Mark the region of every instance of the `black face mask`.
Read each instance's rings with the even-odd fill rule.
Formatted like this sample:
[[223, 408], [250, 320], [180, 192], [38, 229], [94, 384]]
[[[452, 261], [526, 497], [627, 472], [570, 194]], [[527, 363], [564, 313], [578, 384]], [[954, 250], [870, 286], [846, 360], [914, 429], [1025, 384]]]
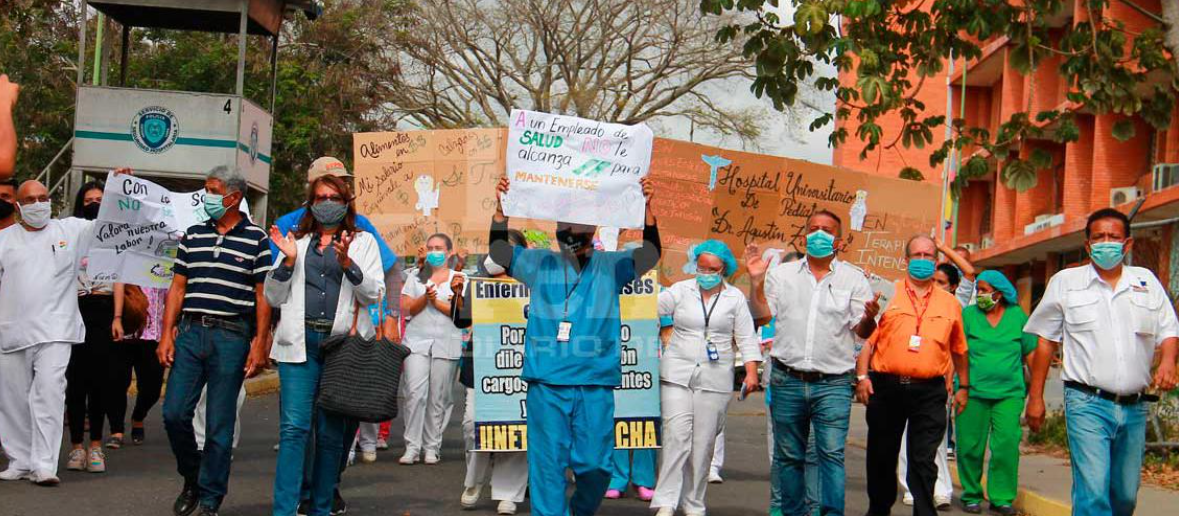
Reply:
[[0, 199], [0, 219], [6, 219], [12, 215], [15, 211], [15, 205], [7, 200]]
[[556, 236], [559, 244], [570, 252], [576, 254], [592, 244], [592, 235], [586, 235], [574, 233], [571, 229], [561, 229], [556, 232]]
[[100, 210], [101, 204], [96, 202], [88, 205], [85, 205], [82, 210], [82, 217], [87, 220], [93, 220], [97, 219]]

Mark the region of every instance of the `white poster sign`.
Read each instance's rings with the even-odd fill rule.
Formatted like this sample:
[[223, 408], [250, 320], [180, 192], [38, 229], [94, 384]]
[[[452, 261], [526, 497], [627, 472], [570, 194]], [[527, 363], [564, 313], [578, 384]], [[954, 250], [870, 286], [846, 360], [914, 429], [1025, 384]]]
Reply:
[[504, 200], [504, 211], [507, 216], [636, 229], [644, 226], [645, 202], [639, 180], [648, 175], [654, 138], [652, 131], [644, 124], [631, 126], [523, 110], [512, 110], [509, 125], [509, 137], [506, 153], [507, 176], [511, 182], [511, 190]]

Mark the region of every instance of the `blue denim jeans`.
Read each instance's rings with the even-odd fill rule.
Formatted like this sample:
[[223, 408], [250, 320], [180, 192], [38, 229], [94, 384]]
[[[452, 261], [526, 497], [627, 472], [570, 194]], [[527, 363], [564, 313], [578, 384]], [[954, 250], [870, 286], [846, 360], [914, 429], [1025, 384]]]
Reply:
[[[236, 420], [236, 401], [244, 379], [244, 369], [250, 346], [250, 335], [221, 328], [209, 328], [191, 324], [186, 320], [181, 321], [175, 343], [174, 361], [169, 374], [162, 412], [164, 424], [177, 465], [178, 472], [187, 482], [199, 485], [201, 506], [218, 509], [227, 492], [231, 461], [233, 433]], [[207, 383], [206, 438], [203, 455], [197, 449], [193, 425], [194, 412], [202, 391]]]
[[[815, 516], [821, 516], [820, 499], [821, 495], [819, 475], [818, 456], [815, 441], [815, 433], [813, 422], [807, 442], [805, 465], [806, 503], [808, 514]], [[771, 496], [770, 507], [771, 516], [781, 516], [781, 493], [777, 482], [771, 481], [770, 486]], [[780, 471], [780, 464], [772, 459], [771, 464], [770, 479], [777, 479]]]
[[1135, 509], [1145, 445], [1146, 422], [1148, 407], [1144, 403], [1128, 406], [1120, 405], [1085, 392], [1065, 387], [1065, 408], [1073, 481], [1072, 489], [1073, 515], [1078, 516], [1130, 516]]
[[779, 463], [776, 481], [779, 489], [782, 514], [795, 515], [808, 514], [805, 471], [808, 438], [814, 428], [814, 447], [818, 458], [819, 496], [820, 513], [827, 515], [842, 515], [844, 511], [845, 485], [844, 452], [849, 425], [853, 387], [853, 382], [850, 375], [813, 382], [803, 382], [776, 368], [771, 374], [772, 412], [774, 423], [775, 460]]
[[315, 404], [323, 363], [319, 348], [320, 343], [328, 334], [307, 327], [305, 333], [306, 361], [302, 363], [278, 363], [278, 370], [280, 381], [280, 442], [274, 484], [274, 498], [272, 512], [274, 516], [291, 516], [295, 514], [301, 497], [301, 486], [305, 469], [313, 466], [313, 461], [307, 460], [314, 455], [306, 453], [312, 429]]

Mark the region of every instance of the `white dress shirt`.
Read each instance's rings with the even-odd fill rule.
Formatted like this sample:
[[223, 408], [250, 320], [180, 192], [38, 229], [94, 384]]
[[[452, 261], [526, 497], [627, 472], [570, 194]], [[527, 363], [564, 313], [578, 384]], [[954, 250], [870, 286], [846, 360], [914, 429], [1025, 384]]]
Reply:
[[[411, 317], [406, 324], [403, 342], [413, 353], [430, 356], [433, 358], [459, 360], [462, 354], [462, 330], [455, 326], [449, 315], [438, 311], [432, 303], [427, 302], [425, 307], [417, 314]], [[452, 302], [453, 292], [449, 286], [455, 275], [464, 275], [458, 272], [450, 271], [446, 281], [441, 284], [434, 285], [431, 281], [421, 282], [417, 275], [418, 269], [411, 269], [407, 274], [402, 294], [417, 299], [427, 294], [427, 284], [436, 286], [437, 298], [445, 302]]]
[[[733, 381], [734, 353], [732, 344], [734, 340], [746, 361], [760, 361], [760, 345], [744, 293], [725, 282], [722, 290], [706, 300], [702, 300], [700, 289], [695, 279], [688, 279], [674, 284], [658, 295], [658, 313], [660, 317], [671, 316], [674, 322], [672, 334], [660, 360], [660, 373], [662, 381], [685, 387], [696, 387], [706, 391], [728, 393], [732, 391]], [[715, 361], [708, 359], [707, 344], [711, 340], [720, 356]], [[705, 334], [705, 308], [709, 311], [706, 341]], [[692, 378], [699, 373], [698, 383], [692, 386]]]
[[1125, 266], [1116, 287], [1103, 281], [1091, 264], [1060, 271], [1051, 278], [1042, 299], [1025, 326], [1025, 331], [1063, 345], [1063, 380], [1077, 382], [1119, 394], [1139, 393], [1151, 383], [1151, 369], [1155, 350], [1164, 340], [1179, 335], [1179, 324], [1165, 289], [1150, 270], [1139, 267]]
[[768, 272], [764, 286], [766, 299], [772, 314], [777, 318], [772, 355], [775, 359], [796, 370], [829, 374], [843, 374], [854, 370], [856, 346], [854, 330], [864, 315], [865, 305], [874, 295], [867, 278], [862, 270], [851, 264], [838, 260], [831, 261], [831, 270], [820, 282], [810, 270], [806, 258], [798, 261], [779, 265]]

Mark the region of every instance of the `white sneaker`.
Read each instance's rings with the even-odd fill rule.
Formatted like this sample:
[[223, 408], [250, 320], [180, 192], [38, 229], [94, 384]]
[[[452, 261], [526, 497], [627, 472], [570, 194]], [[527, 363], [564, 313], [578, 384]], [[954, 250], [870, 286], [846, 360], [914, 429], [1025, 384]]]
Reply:
[[376, 462], [377, 458], [377, 454], [375, 450], [371, 451], [362, 451], [361, 456], [361, 462], [363, 463], [370, 464]]
[[349, 451], [347, 463], [348, 466], [354, 466], [356, 461], [356, 452], [354, 449]]
[[47, 487], [56, 486], [60, 484], [60, 479], [52, 473], [45, 471], [39, 471], [32, 474], [30, 480], [37, 485]]
[[19, 470], [11, 467], [0, 473], [0, 481], [11, 481], [26, 480], [31, 478], [31, 474], [27, 471]]
[[675, 510], [673, 507], [665, 507], [660, 508], [656, 514], [656, 516], [674, 516]]
[[105, 456], [101, 448], [97, 447], [90, 449], [87, 467], [87, 471], [91, 473], [103, 473], [106, 471]]
[[479, 500], [483, 486], [482, 484], [476, 484], [475, 486], [467, 487], [464, 490], [461, 497], [461, 504], [464, 510], [473, 508]]
[[497, 508], [497, 515], [506, 515], [508, 516], [515, 515], [517, 510], [517, 505], [511, 501], [505, 500], [500, 502]]
[[419, 456], [417, 452], [413, 451], [407, 450], [403, 456], [399, 460], [400, 465], [413, 465], [419, 461]]
[[69, 454], [67, 464], [67, 470], [74, 471], [85, 471], [86, 469], [87, 455], [85, 449], [73, 449]]
[[723, 483], [723, 479], [718, 471], [714, 470], [710, 472], [708, 479], [708, 483], [715, 484], [719, 484]]
[[440, 458], [438, 452], [430, 451], [425, 451], [425, 457], [423, 462], [427, 465], [435, 465], [440, 462]]
[[909, 506], [913, 506], [914, 504], [914, 499], [912, 495], [910, 494], [906, 494], [905, 496], [904, 494], [902, 501], [904, 505]]
[[389, 446], [386, 439], [377, 439], [376, 449], [380, 451], [388, 450]]
[[935, 496], [934, 501], [936, 509], [940, 511], [944, 511], [948, 510], [952, 508], [952, 500], [950, 497], [940, 496]]

